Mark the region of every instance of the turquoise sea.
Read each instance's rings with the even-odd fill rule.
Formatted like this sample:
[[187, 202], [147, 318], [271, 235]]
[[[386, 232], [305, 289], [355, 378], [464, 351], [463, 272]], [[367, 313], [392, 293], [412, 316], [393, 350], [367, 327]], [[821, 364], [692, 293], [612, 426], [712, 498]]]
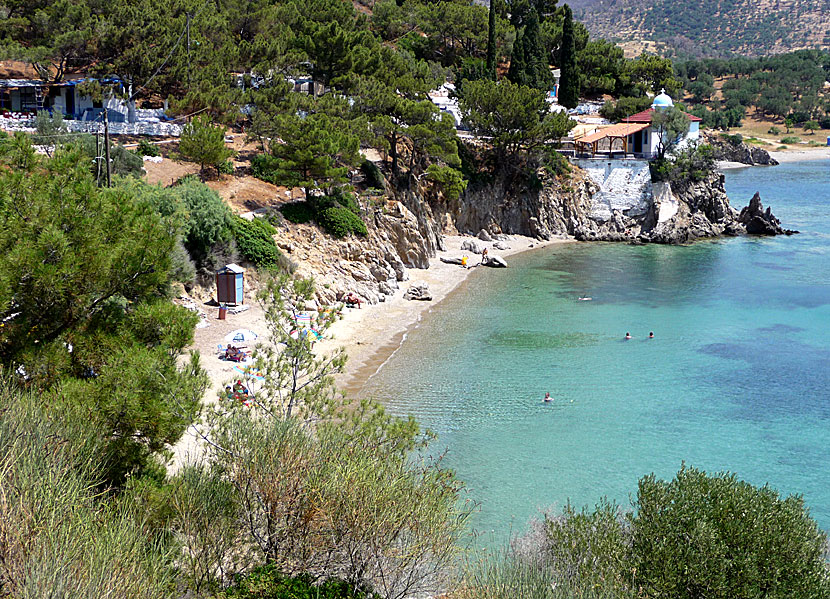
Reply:
[[[786, 227], [803, 231], [794, 237], [722, 239], [681, 247], [604, 244], [568, 244], [514, 256], [508, 270], [479, 270], [409, 334], [401, 347], [366, 385], [364, 393], [387, 401], [395, 413], [412, 414], [440, 436], [433, 449], [447, 451], [446, 461], [466, 483], [481, 506], [474, 523], [485, 543], [499, 542], [523, 530], [531, 517], [566, 504], [592, 505], [603, 495], [628, 507], [639, 477], [650, 472], [670, 479], [683, 462], [711, 471], [728, 470], [755, 484], [767, 483], [784, 493], [801, 493], [821, 527], [830, 531], [830, 160], [728, 171], [727, 190], [734, 207], [744, 206], [757, 189]], [[540, 402], [546, 390], [556, 398], [552, 405]], [[628, 330], [634, 339], [622, 340]]]

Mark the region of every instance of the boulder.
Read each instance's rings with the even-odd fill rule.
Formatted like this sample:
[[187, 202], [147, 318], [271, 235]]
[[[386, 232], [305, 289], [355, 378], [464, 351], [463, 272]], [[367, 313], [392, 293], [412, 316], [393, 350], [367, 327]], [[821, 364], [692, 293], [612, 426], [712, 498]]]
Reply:
[[406, 291], [403, 297], [408, 300], [431, 301], [432, 297], [427, 283], [417, 283], [410, 286]]
[[508, 250], [509, 246], [503, 241], [496, 241], [493, 245], [494, 250], [495, 249], [502, 250]]
[[738, 217], [738, 222], [744, 225], [747, 233], [759, 235], [768, 235], [791, 234], [798, 232], [781, 228], [780, 221], [771, 212], [770, 206], [765, 211], [761, 202], [760, 194], [756, 192], [750, 201], [749, 205], [742, 209]]
[[482, 254], [482, 249], [476, 240], [472, 239], [465, 239], [461, 245], [461, 251], [469, 251], [475, 254]]
[[441, 256], [439, 261], [450, 264], [462, 265], [462, 258], [460, 257], [447, 257]]
[[483, 263], [486, 266], [497, 268], [504, 268], [508, 267], [507, 262], [501, 256], [495, 255], [488, 255], [488, 256]]
[[493, 240], [491, 236], [485, 229], [481, 229], [478, 235], [478, 237], [480, 240], [489, 242]]

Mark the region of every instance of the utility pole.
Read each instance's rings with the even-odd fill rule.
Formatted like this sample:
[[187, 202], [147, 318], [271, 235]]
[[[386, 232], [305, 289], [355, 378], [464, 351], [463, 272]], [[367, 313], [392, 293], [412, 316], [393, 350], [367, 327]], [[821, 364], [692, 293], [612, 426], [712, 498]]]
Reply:
[[107, 187], [111, 187], [111, 174], [110, 151], [109, 129], [108, 124], [108, 109], [104, 107], [104, 125], [105, 147], [106, 175]]

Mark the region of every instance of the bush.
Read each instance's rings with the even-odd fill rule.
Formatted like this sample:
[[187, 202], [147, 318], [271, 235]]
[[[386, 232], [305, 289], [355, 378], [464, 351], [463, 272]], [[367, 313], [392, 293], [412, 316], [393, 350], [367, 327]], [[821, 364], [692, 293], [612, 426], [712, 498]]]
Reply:
[[734, 146], [739, 146], [743, 141], [743, 136], [738, 133], [730, 135], [731, 134], [721, 133], [720, 137], [729, 143]]
[[279, 209], [285, 219], [293, 223], [300, 224], [304, 224], [314, 220], [314, 211], [312, 207], [307, 201], [303, 200], [282, 205]]
[[7, 381], [1, 381], [0, 386], [0, 469], [3, 477], [0, 492], [0, 594], [5, 597], [40, 597], [58, 594], [65, 597], [138, 597], [145, 599], [170, 599], [174, 597], [171, 563], [163, 550], [149, 541], [145, 530], [125, 513], [106, 503], [106, 495], [95, 490], [100, 480], [101, 449], [87, 410], [71, 410], [57, 403], [49, 403], [38, 397], [14, 395]]
[[274, 184], [278, 184], [275, 175], [276, 168], [279, 160], [271, 154], [263, 153], [254, 156], [251, 160], [251, 169], [254, 176], [264, 181]]
[[793, 136], [787, 136], [780, 139], [780, 143], [783, 144], [796, 144], [800, 142], [800, 138]]
[[255, 218], [249, 221], [240, 217], [235, 217], [233, 227], [234, 235], [238, 249], [245, 259], [257, 266], [278, 269], [285, 265], [285, 260], [272, 238], [276, 231], [265, 219]]
[[[111, 175], [142, 177], [144, 172], [143, 158], [126, 149], [122, 144], [110, 145]], [[91, 170], [97, 178], [99, 171], [99, 164], [95, 159], [99, 156], [104, 157], [106, 153], [101, 139], [101, 146], [94, 135], [81, 135], [76, 142], [86, 156], [90, 157], [91, 164]], [[100, 162], [100, 181], [105, 183], [106, 168], [103, 158]]]
[[216, 166], [219, 174], [228, 174], [230, 175], [234, 173], [234, 166], [232, 161], [229, 160]]
[[369, 591], [355, 586], [345, 581], [336, 579], [330, 579], [315, 585], [310, 575], [302, 574], [295, 576], [283, 575], [274, 565], [264, 565], [256, 568], [246, 575], [236, 577], [233, 585], [219, 595], [219, 599], [371, 599], [375, 596]]
[[378, 166], [374, 163], [365, 158], [361, 165], [361, 170], [364, 175], [364, 181], [367, 187], [370, 188], [385, 189], [385, 180]]
[[368, 235], [368, 231], [364, 222], [355, 214], [350, 210], [341, 206], [338, 205], [325, 208], [318, 213], [316, 219], [321, 228], [333, 236], [339, 238], [345, 237], [352, 233], [364, 237]]
[[773, 126], [768, 129], [767, 133], [771, 135], [778, 135], [780, 134], [780, 130], [777, 127]]
[[231, 227], [233, 216], [229, 208], [218, 194], [194, 176], [185, 178], [174, 188], [186, 211], [184, 236], [185, 246], [194, 258], [201, 264], [211, 252], [216, 243], [229, 241], [232, 235]]
[[801, 497], [793, 495], [781, 500], [778, 493], [767, 486], [758, 488], [737, 479], [734, 474], [724, 473], [709, 476], [704, 472], [684, 465], [673, 480], [665, 482], [652, 475], [642, 478], [639, 483], [635, 515], [632, 519], [634, 560], [631, 565], [637, 584], [645, 596], [659, 596], [680, 599], [703, 597], [715, 599], [752, 596], [817, 598], [830, 596], [830, 580], [825, 559], [826, 537], [809, 514]]
[[63, 144], [70, 138], [66, 137], [68, 130], [64, 122], [63, 115], [57, 112], [50, 114], [47, 110], [42, 110], [37, 113], [35, 121], [35, 132], [32, 137], [32, 143], [36, 145], [55, 146]]
[[654, 182], [667, 181], [678, 184], [684, 184], [704, 180], [715, 168], [714, 153], [712, 147], [706, 144], [701, 144], [696, 146], [690, 146], [675, 151], [671, 159], [666, 158], [653, 160], [650, 164], [651, 175]]
[[138, 147], [136, 151], [137, 155], [142, 156], [159, 157], [161, 154], [159, 147], [142, 138], [139, 142]]

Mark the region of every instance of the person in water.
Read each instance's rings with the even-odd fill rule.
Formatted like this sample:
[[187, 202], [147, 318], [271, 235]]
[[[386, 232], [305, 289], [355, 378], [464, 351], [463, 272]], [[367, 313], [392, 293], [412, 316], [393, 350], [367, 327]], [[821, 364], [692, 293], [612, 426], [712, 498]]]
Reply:
[[629, 332], [626, 332], [624, 339], [628, 340], [632, 339], [632, 338]]
[[547, 403], [547, 402], [551, 402], [553, 399], [550, 395], [550, 393], [546, 391], [545, 396], [543, 401]]
[[653, 339], [654, 338], [654, 334], [655, 333], [651, 332], [649, 334], [649, 339]]

